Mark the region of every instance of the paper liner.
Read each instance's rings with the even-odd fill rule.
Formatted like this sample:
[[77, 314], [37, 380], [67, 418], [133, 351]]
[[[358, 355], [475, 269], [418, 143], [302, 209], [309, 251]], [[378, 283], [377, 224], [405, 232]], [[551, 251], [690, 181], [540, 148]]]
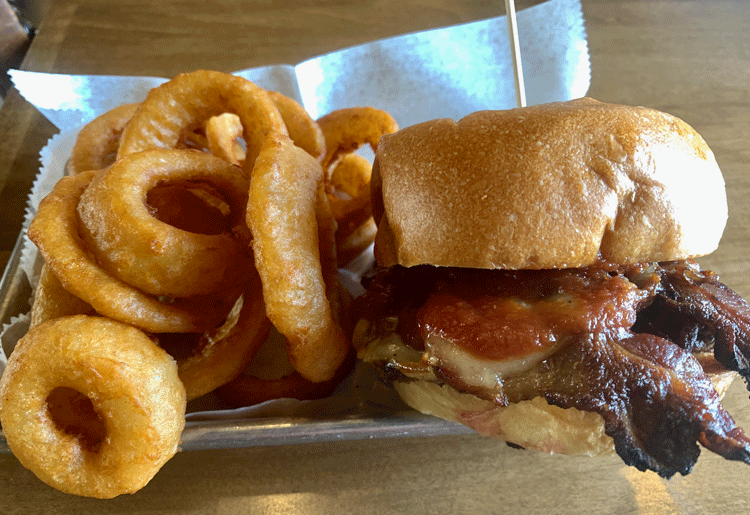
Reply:
[[[74, 146], [76, 137], [81, 127], [77, 127], [76, 129], [55, 135], [50, 139], [48, 143], [40, 152], [40, 170], [33, 184], [28, 197], [23, 226], [24, 234], [36, 213], [37, 208], [42, 199], [51, 192], [57, 182], [64, 176], [65, 166]], [[42, 263], [42, 259], [35, 245], [23, 234], [23, 243], [19, 263], [19, 267], [27, 277], [33, 289], [35, 289], [38, 281]]]
[[[337, 108], [368, 105], [389, 111], [402, 127], [439, 117], [459, 118], [479, 109], [506, 109], [516, 106], [511, 48], [505, 16], [460, 25], [403, 35], [345, 49], [316, 57], [294, 65], [285, 64], [260, 67], [234, 72], [265, 88], [278, 91], [297, 100], [316, 118]], [[586, 95], [590, 81], [590, 63], [580, 0], [551, 0], [518, 12], [517, 18], [527, 104], [567, 100]], [[77, 127], [119, 104], [140, 101], [151, 88], [163, 82], [165, 78], [63, 75], [10, 70], [9, 74], [17, 90], [63, 132]]]
[[30, 322], [30, 317], [26, 314], [11, 318], [10, 322], [2, 326], [0, 337], [0, 344], [2, 352], [0, 352], [0, 377], [5, 369], [7, 358], [17, 342], [28, 330]]

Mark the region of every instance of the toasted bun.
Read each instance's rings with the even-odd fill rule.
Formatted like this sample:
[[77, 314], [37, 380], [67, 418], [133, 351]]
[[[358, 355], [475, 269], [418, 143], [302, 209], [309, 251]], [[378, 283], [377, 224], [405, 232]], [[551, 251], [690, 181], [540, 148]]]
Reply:
[[378, 148], [372, 178], [373, 211], [378, 228], [374, 254], [381, 266], [426, 264], [478, 268], [540, 269], [588, 266], [602, 259], [617, 263], [682, 259], [711, 253], [717, 246], [727, 220], [727, 205], [723, 179], [713, 154], [701, 137], [684, 121], [652, 109], [608, 104], [589, 99], [500, 111], [481, 111], [457, 121], [443, 119], [422, 123], [383, 137]]

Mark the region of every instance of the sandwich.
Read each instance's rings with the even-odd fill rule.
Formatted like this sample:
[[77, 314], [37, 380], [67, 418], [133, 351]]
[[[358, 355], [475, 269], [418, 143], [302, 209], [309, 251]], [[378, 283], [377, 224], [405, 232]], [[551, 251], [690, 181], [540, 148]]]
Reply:
[[626, 464], [667, 477], [691, 472], [702, 446], [728, 459], [750, 463], [750, 441], [720, 402], [734, 376], [750, 377], [750, 305], [695, 260], [717, 249], [728, 215], [724, 180], [713, 154], [701, 136], [681, 119], [649, 108], [609, 104], [587, 99], [499, 111], [478, 111], [458, 121], [441, 119], [414, 125], [382, 138], [374, 160], [371, 187], [372, 209], [377, 228], [374, 250], [377, 266], [362, 282], [368, 292], [354, 301], [354, 343], [360, 360], [373, 364], [407, 404], [420, 412], [465, 424], [481, 434], [502, 438], [511, 446], [551, 453], [586, 455], [618, 454]]

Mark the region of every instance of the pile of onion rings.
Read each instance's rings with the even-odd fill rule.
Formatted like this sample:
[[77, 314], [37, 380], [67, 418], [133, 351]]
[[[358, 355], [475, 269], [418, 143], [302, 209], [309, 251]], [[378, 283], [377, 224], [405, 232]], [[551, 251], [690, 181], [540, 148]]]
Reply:
[[[348, 316], [349, 295], [338, 281], [338, 265], [369, 245], [369, 161], [351, 153], [364, 143], [376, 148], [380, 135], [397, 130], [389, 114], [370, 108], [346, 109], [314, 121], [300, 104], [282, 94], [265, 91], [242, 77], [202, 70], [179, 75], [151, 91], [142, 103], [119, 106], [89, 123], [80, 132], [64, 176], [40, 205], [27, 233], [45, 259], [31, 309], [31, 329], [12, 354], [0, 384], [0, 417], [11, 449], [27, 467], [52, 486], [81, 496], [110, 497], [142, 488], [174, 452], [184, 421], [185, 403], [214, 391], [233, 406], [245, 406], [280, 397], [310, 399], [328, 396], [353, 367]], [[148, 394], [147, 411], [136, 417], [126, 405]], [[38, 431], [55, 435], [51, 444], [38, 446]], [[145, 454], [126, 467], [122, 456]], [[133, 415], [139, 422], [127, 426], [121, 417]], [[33, 416], [37, 425], [22, 431]], [[107, 399], [120, 395], [122, 406]], [[167, 434], [149, 429], [161, 425]]]
[[370, 187], [371, 165], [368, 160], [354, 152], [367, 143], [376, 153], [379, 140], [384, 135], [398, 131], [398, 124], [388, 112], [371, 107], [357, 107], [336, 110], [318, 119], [317, 122], [324, 134], [326, 150], [322, 163], [326, 172], [326, 190], [334, 217], [337, 221], [336, 242], [339, 266], [343, 266], [360, 254], [373, 243], [376, 231], [376, 225], [372, 217], [370, 202]]

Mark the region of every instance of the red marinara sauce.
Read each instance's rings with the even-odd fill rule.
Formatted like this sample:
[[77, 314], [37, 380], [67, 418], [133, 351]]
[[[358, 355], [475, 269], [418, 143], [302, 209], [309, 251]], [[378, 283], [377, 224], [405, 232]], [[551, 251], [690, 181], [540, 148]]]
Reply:
[[615, 332], [630, 328], [635, 322], [637, 311], [646, 294], [623, 276], [601, 268], [592, 267], [583, 269], [520, 271], [480, 270], [462, 273], [448, 281], [440, 281], [417, 313], [417, 328], [424, 341], [432, 334], [448, 340], [476, 357], [498, 361], [521, 358], [533, 353], [546, 351], [568, 338], [578, 334]]

